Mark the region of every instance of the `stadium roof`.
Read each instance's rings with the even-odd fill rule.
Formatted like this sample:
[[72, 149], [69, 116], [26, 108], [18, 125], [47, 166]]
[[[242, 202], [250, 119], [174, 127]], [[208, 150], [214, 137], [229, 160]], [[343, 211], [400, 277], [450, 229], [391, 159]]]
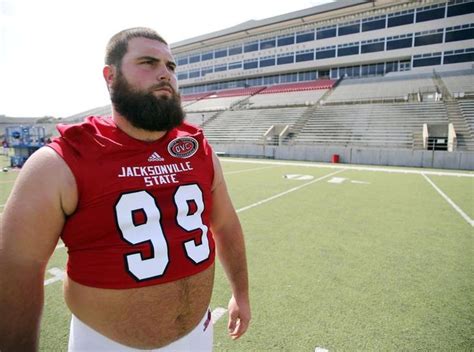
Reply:
[[346, 0], [342, 1], [337, 1], [297, 11], [260, 20], [250, 20], [229, 28], [195, 37], [174, 43], [171, 44], [171, 48], [174, 49], [195, 43], [204, 41], [210, 39], [257, 28], [305, 17], [319, 14], [344, 8], [371, 2], [371, 0]]

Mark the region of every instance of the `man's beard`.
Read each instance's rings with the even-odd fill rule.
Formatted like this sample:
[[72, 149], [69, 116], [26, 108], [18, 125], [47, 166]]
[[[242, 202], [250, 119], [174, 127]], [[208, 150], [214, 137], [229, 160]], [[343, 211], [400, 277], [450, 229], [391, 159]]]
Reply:
[[[168, 131], [180, 125], [184, 121], [185, 113], [181, 106], [181, 101], [179, 93], [176, 93], [170, 84], [166, 82], [161, 82], [149, 88], [149, 91], [140, 91], [130, 86], [123, 74], [119, 71], [112, 86], [111, 93], [111, 100], [116, 111], [129, 121], [131, 125], [137, 128], [149, 131]], [[162, 87], [166, 87], [171, 89], [173, 93], [171, 97], [164, 96], [158, 97], [153, 94], [153, 91]]]

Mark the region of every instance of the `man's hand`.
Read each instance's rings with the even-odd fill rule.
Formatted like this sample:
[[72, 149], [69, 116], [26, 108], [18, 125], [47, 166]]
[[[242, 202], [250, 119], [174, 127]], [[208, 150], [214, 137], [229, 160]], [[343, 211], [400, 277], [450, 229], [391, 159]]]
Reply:
[[234, 340], [242, 336], [246, 331], [248, 327], [251, 318], [251, 314], [250, 307], [248, 299], [243, 299], [237, 300], [233, 295], [229, 301], [228, 308], [229, 314], [228, 329], [230, 337]]

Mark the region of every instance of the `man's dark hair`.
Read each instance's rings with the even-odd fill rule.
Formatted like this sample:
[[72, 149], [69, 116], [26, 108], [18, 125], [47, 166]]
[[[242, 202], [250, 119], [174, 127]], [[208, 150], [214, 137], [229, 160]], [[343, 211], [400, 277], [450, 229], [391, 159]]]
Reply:
[[149, 28], [143, 27], [136, 27], [123, 30], [113, 36], [109, 41], [106, 48], [105, 63], [107, 65], [114, 65], [120, 67], [123, 57], [126, 53], [128, 49], [128, 43], [131, 39], [136, 38], [145, 38], [159, 41], [167, 45], [169, 44], [154, 30]]

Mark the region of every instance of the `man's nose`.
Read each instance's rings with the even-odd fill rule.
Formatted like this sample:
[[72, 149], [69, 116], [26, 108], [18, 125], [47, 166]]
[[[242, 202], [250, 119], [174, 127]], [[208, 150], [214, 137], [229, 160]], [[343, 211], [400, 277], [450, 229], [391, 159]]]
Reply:
[[157, 73], [157, 78], [159, 81], [163, 80], [170, 81], [172, 73], [170, 71], [165, 65], [160, 65], [159, 69]]

